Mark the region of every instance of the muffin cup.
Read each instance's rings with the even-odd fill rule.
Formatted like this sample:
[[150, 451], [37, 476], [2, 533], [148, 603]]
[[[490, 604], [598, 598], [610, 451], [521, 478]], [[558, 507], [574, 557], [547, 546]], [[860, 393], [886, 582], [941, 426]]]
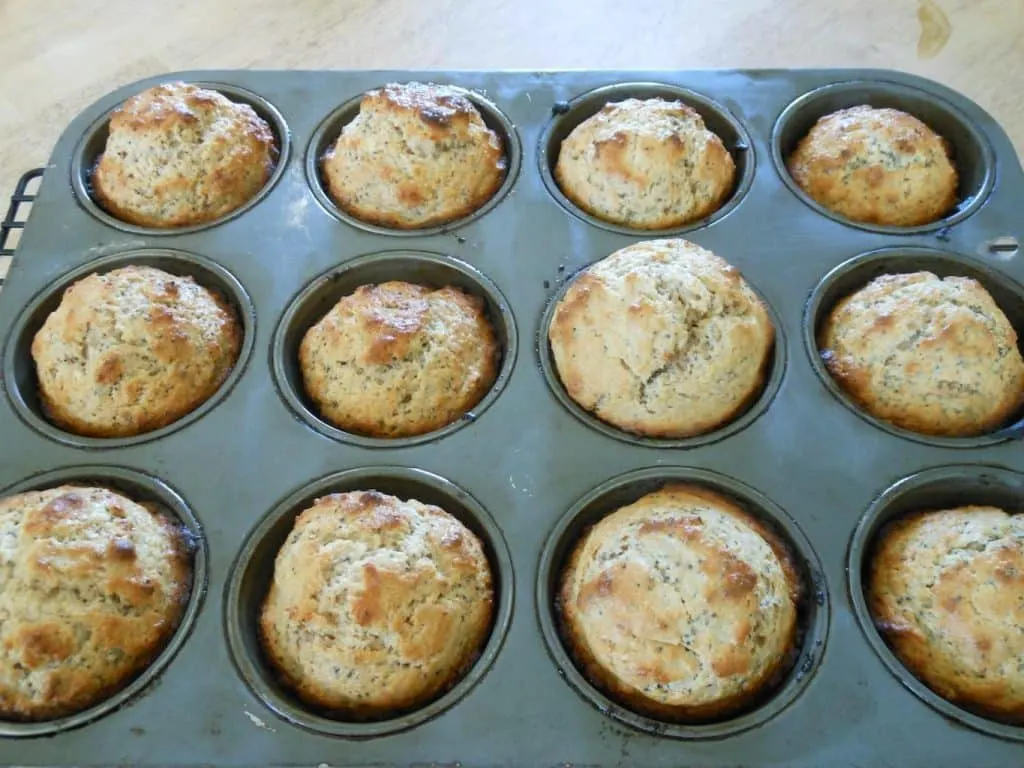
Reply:
[[[388, 251], [356, 258], [317, 277], [289, 303], [275, 332], [272, 344], [272, 365], [279, 393], [295, 414], [312, 428], [332, 439], [365, 447], [388, 448], [406, 447], [442, 438], [473, 422], [494, 402], [510, 379], [517, 354], [517, 336], [516, 325], [507, 301], [494, 283], [468, 264], [452, 258], [432, 253], [408, 251]], [[397, 438], [381, 438], [362, 435], [339, 429], [320, 417], [315, 406], [305, 392], [299, 362], [299, 349], [305, 333], [325, 316], [340, 299], [363, 285], [380, 283], [395, 280], [436, 287], [452, 285], [484, 300], [486, 316], [493, 328], [502, 356], [497, 376], [488, 393], [469, 412], [441, 428], [421, 435]]]
[[327, 152], [334, 146], [344, 127], [358, 116], [363, 97], [362, 93], [347, 101], [328, 115], [317, 127], [308, 146], [305, 159], [306, 176], [313, 195], [327, 212], [342, 222], [370, 233], [403, 237], [421, 237], [449, 232], [467, 225], [486, 215], [508, 194], [515, 182], [521, 165], [521, 143], [513, 123], [495, 104], [474, 91], [453, 86], [448, 86], [460, 91], [477, 109], [484, 123], [497, 134], [503, 143], [506, 168], [502, 183], [492, 197], [477, 209], [467, 215], [439, 225], [410, 229], [393, 228], [367, 222], [342, 210], [328, 194], [321, 170], [321, 162]]
[[[297, 490], [278, 503], [248, 536], [231, 570], [225, 598], [225, 623], [229, 646], [237, 671], [252, 691], [277, 715], [299, 727], [324, 734], [358, 739], [383, 736], [411, 729], [436, 717], [458, 703], [485, 676], [500, 651], [511, 621], [514, 593], [514, 576], [510, 552], [498, 525], [480, 503], [455, 484], [429, 472], [413, 468], [380, 466], [349, 470], [329, 475]], [[495, 611], [490, 635], [471, 668], [444, 693], [427, 704], [410, 711], [401, 711], [386, 719], [356, 722], [332, 718], [329, 712], [318, 711], [304, 703], [281, 684], [279, 676], [263, 652], [258, 631], [260, 611], [271, 581], [276, 556], [291, 530], [298, 515], [318, 498], [331, 493], [372, 489], [404, 499], [410, 498], [440, 507], [463, 523], [480, 539], [491, 568], [495, 592]]]
[[[705, 469], [676, 467], [653, 467], [630, 472], [606, 481], [579, 499], [559, 521], [545, 541], [540, 558], [535, 598], [542, 635], [558, 672], [581, 697], [604, 714], [635, 729], [657, 736], [679, 739], [721, 739], [763, 725], [781, 712], [795, 700], [810, 681], [822, 658], [827, 640], [830, 606], [821, 564], [806, 537], [791, 517], [761, 493], [732, 478]], [[661, 488], [667, 482], [691, 483], [721, 493], [766, 524], [788, 546], [803, 587], [798, 612], [798, 624], [794, 655], [781, 679], [748, 708], [730, 718], [704, 724], [686, 724], [670, 723], [639, 714], [610, 698], [589, 681], [574, 662], [564, 640], [557, 602], [562, 574], [574, 547], [589, 527], [617, 509]]]
[[[964, 220], [984, 204], [994, 185], [995, 177], [995, 164], [993, 151], [981, 132], [957, 108], [935, 96], [906, 85], [880, 81], [848, 81], [827, 85], [805, 94], [790, 104], [779, 116], [772, 134], [772, 158], [782, 181], [799, 199], [822, 215], [847, 226], [889, 235], [913, 235], [950, 227]], [[786, 162], [798, 143], [810, 130], [819, 118], [839, 110], [865, 104], [877, 108], [895, 108], [918, 118], [949, 142], [952, 152], [952, 161], [958, 172], [958, 205], [941, 219], [924, 225], [902, 227], [859, 222], [832, 211], [820, 204], [804, 192], [791, 177]]]
[[[21, 419], [38, 432], [55, 441], [81, 448], [117, 448], [137, 445], [162, 438], [200, 419], [226, 397], [243, 374], [254, 345], [256, 317], [252, 300], [236, 278], [224, 268], [210, 260], [196, 254], [170, 249], [144, 249], [107, 256], [85, 264], [63, 275], [34, 297], [13, 324], [3, 355], [3, 380], [8, 396]], [[73, 283], [93, 273], [104, 273], [127, 266], [148, 266], [176, 275], [193, 277], [197, 283], [222, 297], [235, 313], [242, 329], [243, 337], [238, 359], [229, 375], [214, 394], [190, 412], [165, 427], [129, 437], [103, 438], [81, 436], [59, 428], [47, 419], [38, 394], [38, 381], [31, 350], [33, 339], [51, 313], [57, 309], [67, 288]]]
[[[608, 85], [586, 92], [567, 103], [558, 102], [552, 110], [552, 117], [541, 132], [537, 152], [540, 174], [551, 196], [564, 208], [578, 218], [596, 227], [622, 234], [664, 237], [681, 234], [705, 227], [725, 217], [739, 205], [753, 182], [755, 171], [755, 156], [749, 135], [741, 122], [719, 103], [703, 95], [678, 86], [654, 82], [635, 82]], [[721, 207], [706, 217], [681, 226], [662, 229], [639, 229], [616, 224], [585, 212], [565, 195], [555, 179], [554, 172], [563, 140], [580, 124], [600, 111], [606, 104], [630, 98], [643, 99], [659, 98], [670, 101], [677, 100], [693, 108], [700, 114], [709, 130], [718, 135], [734, 160], [736, 171], [733, 190]]]
[[83, 726], [115, 711], [145, 693], [150, 684], [160, 676], [187, 640], [204, 600], [207, 587], [207, 551], [201, 525], [183, 499], [172, 489], [159, 479], [128, 468], [93, 465], [83, 465], [63, 468], [35, 475], [0, 490], [0, 498], [35, 490], [41, 490], [69, 483], [101, 486], [121, 493], [135, 501], [153, 504], [171, 520], [181, 524], [191, 558], [191, 585], [188, 600], [176, 630], [151, 663], [118, 692], [94, 705], [68, 716], [39, 722], [17, 722], [0, 720], [0, 737], [34, 737], [51, 735]]
[[1001, 467], [980, 465], [952, 465], [929, 469], [903, 478], [888, 488], [872, 502], [856, 527], [847, 552], [848, 590], [855, 615], [867, 641], [887, 669], [910, 691], [945, 717], [988, 735], [1024, 742], [1024, 726], [1009, 725], [978, 715], [952, 703], [934, 692], [903, 665], [876, 629], [866, 598], [867, 581], [876, 540], [886, 525], [910, 513], [926, 510], [947, 509], [970, 505], [990, 505], [1012, 512], [1024, 512], [1024, 475]]
[[922, 443], [948, 448], [977, 448], [1024, 437], [1024, 409], [1019, 410], [1003, 427], [987, 434], [969, 437], [949, 437], [928, 435], [904, 429], [872, 415], [855, 402], [835, 380], [826, 368], [821, 356], [817, 338], [820, 329], [837, 303], [863, 287], [876, 277], [885, 274], [929, 271], [941, 277], [962, 276], [976, 279], [988, 291], [1014, 328], [1019, 339], [1024, 339], [1024, 288], [986, 265], [958, 254], [921, 247], [884, 248], [862, 254], [843, 263], [827, 274], [814, 289], [805, 308], [803, 326], [804, 345], [815, 372], [832, 395], [864, 420], [893, 435]]
[[279, 111], [265, 99], [250, 91], [237, 86], [214, 82], [189, 82], [196, 86], [219, 92], [234, 102], [248, 105], [267, 123], [274, 135], [277, 154], [273, 171], [260, 191], [236, 209], [209, 222], [188, 226], [167, 228], [145, 227], [124, 221], [107, 212], [99, 203], [93, 193], [91, 175], [106, 145], [111, 117], [121, 103], [108, 110], [87, 128], [73, 153], [71, 168], [71, 184], [79, 204], [93, 216], [108, 226], [128, 233], [151, 236], [178, 235], [202, 231], [222, 224], [241, 215], [257, 204], [272, 190], [283, 174], [288, 161], [291, 142], [290, 131]]
[[538, 331], [537, 350], [542, 373], [553, 395], [572, 415], [587, 426], [608, 437], [643, 447], [688, 449], [708, 445], [738, 433], [756, 421], [768, 408], [780, 389], [784, 375], [787, 361], [787, 346], [781, 317], [754, 285], [750, 286], [764, 304], [775, 330], [773, 349], [769, 357], [761, 390], [750, 402], [728, 422], [706, 433], [684, 438], [654, 438], [628, 432], [604, 421], [581, 407], [568, 393], [560, 378], [548, 337], [548, 333], [555, 311], [576, 278], [591, 265], [588, 265], [567, 279], [549, 301], [542, 316]]

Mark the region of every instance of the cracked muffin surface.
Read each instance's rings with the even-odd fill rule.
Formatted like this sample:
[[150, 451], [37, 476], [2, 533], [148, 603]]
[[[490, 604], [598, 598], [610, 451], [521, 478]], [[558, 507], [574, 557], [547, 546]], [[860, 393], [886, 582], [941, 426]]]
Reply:
[[105, 488], [66, 485], [0, 499], [0, 719], [36, 721], [62, 717], [92, 706], [120, 690], [159, 654], [180, 622], [191, 588], [190, 554], [181, 528], [158, 512]]
[[926, 271], [880, 276], [842, 300], [831, 311], [819, 334], [819, 347], [828, 372], [855, 401], [873, 415], [905, 429], [925, 434], [955, 437], [981, 434], [1002, 426], [1024, 403], [1024, 366], [1015, 329], [984, 287], [972, 278], [953, 276], [943, 278]]
[[364, 94], [357, 117], [344, 126], [334, 146], [324, 156], [320, 164], [328, 194], [343, 211], [365, 222], [402, 229], [417, 229], [442, 224], [471, 214], [493, 197], [503, 181], [508, 166], [502, 139], [485, 123], [478, 110], [462, 89], [438, 84], [413, 82], [404, 84], [392, 83]]
[[794, 658], [801, 584], [785, 546], [763, 523], [717, 492], [697, 486], [673, 483], [609, 514], [588, 530], [574, 548], [561, 579], [559, 607], [571, 652], [592, 682], [636, 712], [671, 721], [701, 721], [733, 715], [775, 686]]
[[275, 561], [274, 575], [261, 611], [260, 634], [266, 653], [285, 681], [306, 703], [347, 718], [374, 719], [425, 704], [457, 682], [477, 658], [489, 634], [493, 615], [494, 589], [490, 567], [479, 539], [457, 519], [438, 507], [369, 490], [334, 494], [320, 498], [298, 516]]
[[501, 351], [482, 299], [452, 286], [436, 288], [398, 281], [360, 286], [354, 293], [341, 298], [331, 310], [305, 333], [299, 348], [299, 361], [304, 387], [322, 417], [340, 429], [376, 437], [393, 438], [413, 436], [439, 429], [463, 416], [485, 396], [496, 379]]
[[123, 437], [141, 434], [166, 426], [197, 408], [217, 391], [233, 369], [240, 352], [242, 330], [238, 318], [221, 297], [196, 283], [192, 277], [174, 275], [152, 267], [128, 266], [105, 273], [94, 273], [72, 284], [34, 337], [31, 349], [39, 384], [39, 393], [45, 415], [56, 425], [82, 436]]
[[219, 92], [180, 82], [157, 85], [127, 100], [111, 117], [105, 148], [90, 176], [94, 193], [103, 209], [125, 222], [156, 228], [172, 228], [206, 223], [232, 212], [255, 196], [269, 180], [277, 160], [278, 149], [272, 128], [248, 105], [234, 102]]
[[567, 197], [586, 212], [611, 223], [649, 230], [672, 228], [704, 218], [720, 208], [734, 188], [735, 163], [719, 136], [707, 128], [700, 114], [685, 103], [655, 98], [642, 100], [633, 98], [607, 104], [596, 114], [580, 123], [561, 144], [554, 172], [558, 184]]
[[862, 105], [827, 114], [818, 120], [787, 160], [787, 166], [795, 183], [813, 199], [826, 208], [858, 222], [894, 226], [926, 225], [945, 216], [957, 203], [958, 173], [952, 161], [950, 144], [919, 119], [900, 110]]
[[867, 597], [870, 611], [882, 636], [905, 665], [937, 694], [978, 714], [1017, 724], [1024, 724], [1024, 552], [1024, 516], [988, 506], [969, 506], [917, 513], [899, 520], [884, 529], [871, 561]]
[[642, 436], [678, 438], [707, 433], [733, 420], [762, 392], [776, 332], [765, 306], [735, 268], [711, 252], [683, 239], [645, 241], [623, 248], [584, 270], [571, 284], [553, 313], [548, 336], [558, 375], [569, 396], [584, 409], [613, 426]]

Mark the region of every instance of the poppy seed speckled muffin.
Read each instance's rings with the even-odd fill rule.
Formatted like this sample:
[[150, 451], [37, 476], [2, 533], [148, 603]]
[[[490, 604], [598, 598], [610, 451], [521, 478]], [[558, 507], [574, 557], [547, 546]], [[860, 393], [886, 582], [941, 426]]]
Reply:
[[152, 267], [130, 266], [90, 275], [67, 287], [59, 304], [34, 337], [31, 350], [36, 369], [44, 412], [53, 423], [78, 435], [98, 437], [124, 437], [142, 434], [166, 426], [197, 408], [218, 390], [238, 360], [242, 336], [241, 322], [221, 297], [196, 283], [192, 277], [174, 275]]
[[496, 378], [501, 351], [482, 299], [450, 286], [437, 289], [405, 282], [394, 281], [362, 286], [343, 298], [303, 336], [299, 351], [299, 362], [304, 388], [322, 418], [341, 429], [369, 436], [391, 438], [414, 436], [441, 428], [467, 413], [486, 395]]
[[300, 514], [276, 558], [274, 575], [261, 611], [260, 628], [264, 650], [287, 684], [305, 702], [343, 718], [376, 719], [425, 704], [459, 680], [475, 660], [489, 635], [493, 614], [494, 588], [489, 564], [479, 539], [454, 517], [437, 507], [368, 490], [326, 495]]
[[884, 530], [871, 562], [868, 589], [868, 604], [880, 633], [903, 663], [935, 692], [954, 703], [988, 717], [1024, 726], [1024, 553], [1024, 516], [985, 506], [968, 506], [959, 508], [919, 513], [897, 521]]
[[105, 148], [91, 175], [92, 189], [101, 206], [114, 216], [129, 223], [158, 228], [172, 228], [206, 223], [232, 212], [253, 198], [269, 180], [279, 154], [272, 128], [248, 105], [234, 102], [219, 92], [180, 82], [157, 85], [127, 100], [112, 116]]
[[587, 213], [611, 223], [647, 230], [665, 229], [689, 223], [710, 215], [726, 201], [734, 186], [735, 163], [720, 138], [706, 127], [700, 113], [682, 102], [654, 98], [645, 100], [631, 99], [607, 104], [596, 114], [580, 123], [561, 143], [555, 169], [555, 177], [564, 194]]
[[559, 606], [570, 651], [589, 679], [611, 696], [638, 713], [672, 722], [705, 721], [735, 714], [773, 688], [795, 659], [800, 581], [787, 549], [765, 525], [717, 492], [691, 485], [669, 484], [602, 518], [580, 538], [562, 575]]
[[476, 107], [461, 88], [412, 82], [403, 84], [392, 83], [364, 94], [358, 116], [344, 127], [334, 146], [322, 158], [322, 170], [328, 195], [345, 212], [365, 222], [402, 229], [418, 229], [446, 223], [468, 215], [480, 208], [497, 192], [506, 175], [507, 163], [503, 142], [496, 132], [487, 126]]
[[840, 386], [869, 413], [902, 428], [924, 434], [955, 437], [978, 435], [1000, 427], [1024, 404], [1024, 365], [1014, 328], [984, 287], [974, 279], [963, 277], [940, 277], [928, 272], [882, 275], [839, 302], [830, 313], [819, 334], [819, 347], [828, 371]]
[[944, 217], [957, 203], [958, 173], [952, 161], [949, 143], [916, 117], [899, 110], [862, 105], [838, 111], [820, 118], [788, 158], [787, 166], [793, 179], [802, 190], [825, 208], [858, 222], [895, 226], [925, 225]]
[[155, 659], [179, 625], [190, 592], [192, 577], [188, 545], [180, 527], [157, 511], [106, 488], [66, 485], [0, 499], [0, 719], [37, 721], [65, 716], [95, 705], [120, 690]]
[[641, 241], [622, 249], [585, 269], [572, 283], [553, 312], [548, 337], [558, 375], [569, 396], [583, 408], [613, 426], [642, 436], [676, 438], [705, 434], [735, 419], [762, 392], [774, 344], [775, 329], [764, 303], [735, 268], [711, 252], [683, 239]]

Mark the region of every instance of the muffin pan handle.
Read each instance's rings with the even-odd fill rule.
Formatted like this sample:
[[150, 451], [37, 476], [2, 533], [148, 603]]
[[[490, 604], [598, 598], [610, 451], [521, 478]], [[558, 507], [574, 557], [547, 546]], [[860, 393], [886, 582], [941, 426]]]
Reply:
[[[41, 183], [32, 184], [36, 179], [40, 179], [44, 172], [44, 168], [34, 168], [24, 173], [19, 180], [11, 197], [6, 215], [0, 225], [0, 258], [8, 259], [13, 256], [18, 241], [8, 246], [13, 232], [23, 230], [28, 217], [28, 211], [36, 197]], [[6, 274], [8, 262], [3, 265], [3, 274]], [[0, 288], [5, 280], [0, 274]], [[33, 190], [28, 191], [31, 185]]]

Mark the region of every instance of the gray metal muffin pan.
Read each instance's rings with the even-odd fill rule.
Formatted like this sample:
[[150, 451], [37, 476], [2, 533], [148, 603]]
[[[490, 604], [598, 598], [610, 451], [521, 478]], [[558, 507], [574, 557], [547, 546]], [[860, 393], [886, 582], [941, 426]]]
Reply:
[[[0, 400], [0, 489], [6, 493], [69, 477], [103, 479], [144, 496], [166, 494], [162, 485], [125, 482], [125, 471], [164, 482], [200, 539], [194, 610], [158, 663], [115, 700], [63, 723], [0, 725], [0, 763], [20, 765], [356, 765], [965, 766], [1018, 766], [1024, 763], [1024, 729], [988, 721], [942, 701], [905, 671], [873, 630], [859, 590], [864, 557], [880, 524], [911, 507], [990, 499], [1024, 510], [1024, 460], [1015, 426], [971, 441], [922, 438], [878, 425], [846, 401], [822, 374], [813, 344], [814, 325], [837, 294], [878, 269], [933, 267], [982, 277], [1022, 333], [1024, 264], [1017, 252], [1024, 176], [1007, 136], [981, 108], [942, 86], [900, 73], [858, 70], [677, 72], [185, 72], [142, 81], [107, 95], [74, 120], [56, 146], [0, 299], [4, 396]], [[550, 180], [552, 146], [606, 99], [659, 94], [687, 98], [723, 136], [740, 169], [733, 197], [722, 211], [679, 232], [735, 264], [772, 308], [779, 336], [769, 385], [739, 424], [703, 439], [671, 442], [631, 439], [568, 407], [549, 363], [542, 318], [576, 271], [635, 241], [664, 235], [597, 224], [566, 201]], [[731, 721], [701, 726], [671, 726], [641, 718], [602, 697], [576, 670], [560, 642], [552, 598], [558, 568], [574, 536], [602, 513], [665, 480], [682, 478], [721, 489], [772, 523], [796, 552], [807, 583], [800, 651], [773, 696]], [[477, 663], [448, 692], [424, 709], [369, 723], [342, 723], [299, 705], [278, 683], [259, 653], [254, 619], [276, 547], [301, 504], [318, 493], [369, 486], [442, 504], [482, 535], [498, 582], [495, 625]], [[212, 401], [188, 418], [138, 440], [81, 440], [48, 426], [38, 409], [26, 345], [69, 279], [132, 261], [188, 272], [229, 296], [247, 324], [239, 370]], [[294, 349], [299, 333], [348, 285], [390, 276], [460, 284], [484, 296], [503, 347], [503, 368], [494, 392], [462, 422], [421, 439], [387, 443], [349, 435], [319, 423], [295, 387]], [[315, 159], [362, 90], [414, 78], [470, 88], [493, 107], [487, 117], [512, 140], [506, 184], [486, 210], [460, 223], [402, 235], [345, 221], [319, 190]], [[111, 109], [139, 89], [171, 78], [206, 83], [251, 102], [272, 122], [282, 144], [280, 167], [258, 200], [213, 225], [176, 232], [121, 225], [90, 202], [87, 181]], [[823, 212], [792, 187], [783, 168], [784, 153], [819, 114], [865, 101], [914, 111], [950, 138], [962, 175], [962, 206], [936, 226], [899, 230], [855, 225]]]

